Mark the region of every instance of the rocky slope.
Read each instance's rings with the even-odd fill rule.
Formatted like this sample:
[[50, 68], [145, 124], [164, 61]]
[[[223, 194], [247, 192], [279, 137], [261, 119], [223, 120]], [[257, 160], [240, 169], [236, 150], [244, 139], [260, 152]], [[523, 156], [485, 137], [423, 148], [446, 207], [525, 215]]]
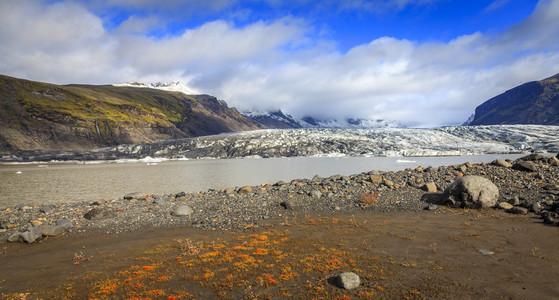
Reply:
[[0, 161], [15, 162], [61, 160], [96, 160], [130, 158], [137, 159], [148, 157], [167, 158], [236, 158], [253, 156], [266, 157], [323, 156], [368, 156], [375, 155], [398, 156], [429, 156], [503, 153], [542, 152], [559, 152], [559, 129], [555, 126], [517, 125], [447, 127], [436, 129], [402, 129], [393, 128], [362, 130], [322, 129], [311, 129], [263, 130], [233, 133], [185, 139], [171, 140], [152, 143], [122, 145], [88, 151], [30, 152], [0, 156]]
[[221, 133], [226, 132], [259, 129], [261, 125], [240, 114], [233, 108], [227, 107], [226, 103], [208, 95], [187, 95], [183, 93], [155, 89], [120, 86], [69, 85], [65, 86], [29, 81], [0, 75], [0, 152], [7, 153], [28, 150], [82, 150], [129, 143], [140, 143]]
[[522, 124], [559, 125], [559, 74], [540, 81], [529, 82], [509, 90], [502, 94], [488, 100], [476, 108], [475, 112], [475, 116], [470, 125]]

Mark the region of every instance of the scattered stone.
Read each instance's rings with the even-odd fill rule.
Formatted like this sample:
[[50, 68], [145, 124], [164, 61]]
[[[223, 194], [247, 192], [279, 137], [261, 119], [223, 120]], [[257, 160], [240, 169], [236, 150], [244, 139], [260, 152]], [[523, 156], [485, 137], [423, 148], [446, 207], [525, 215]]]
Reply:
[[284, 201], [280, 203], [280, 206], [284, 208], [285, 209], [293, 209], [293, 207], [291, 203], [287, 201]]
[[433, 204], [429, 204], [426, 208], [425, 206], [425, 210], [427, 210], [432, 211], [437, 210], [439, 209], [439, 205]]
[[435, 183], [433, 182], [429, 182], [422, 186], [421, 189], [429, 193], [436, 193], [437, 191], [437, 187]]
[[67, 229], [72, 227], [73, 225], [72, 221], [71, 221], [68, 219], [63, 219], [59, 220], [56, 224], [57, 226], [61, 226]]
[[253, 192], [253, 188], [250, 186], [243, 186], [245, 187], [241, 187], [238, 191], [239, 194], [248, 194]]
[[336, 282], [337, 286], [344, 289], [351, 290], [357, 288], [360, 284], [360, 279], [358, 275], [352, 272], [345, 272], [337, 276]]
[[507, 202], [499, 202], [497, 206], [498, 208], [506, 210], [510, 209], [514, 207], [513, 205]]
[[445, 200], [445, 204], [455, 207], [472, 208], [488, 208], [494, 206], [497, 202], [499, 195], [499, 191], [496, 185], [494, 184], [488, 179], [478, 176], [467, 176], [456, 179], [444, 192], [443, 195]]
[[512, 166], [512, 164], [506, 161], [502, 160], [496, 160], [491, 163], [494, 165], [499, 166], [507, 168], [511, 168]]
[[151, 195], [147, 193], [139, 192], [135, 192], [127, 194], [124, 197], [124, 199], [129, 200], [135, 199], [140, 200], [144, 200], [151, 199]]
[[521, 171], [530, 172], [534, 172], [536, 171], [536, 167], [531, 162], [527, 161], [520, 161], [518, 162], [512, 166], [513, 169]]
[[[382, 176], [378, 175], [371, 175], [370, 178], [371, 183], [376, 184], [380, 184], [384, 181], [383, 180]], [[348, 181], [350, 180], [345, 180]]]
[[543, 155], [539, 154], [532, 154], [525, 156], [519, 159], [519, 160], [526, 161], [537, 161], [544, 160], [545, 158]]
[[84, 218], [91, 221], [99, 220], [103, 219], [112, 218], [116, 216], [112, 211], [105, 209], [93, 208], [85, 214], [84, 213]]
[[166, 202], [166, 200], [162, 198], [158, 198], [154, 200], [154, 203], [158, 205], [164, 205]]
[[187, 194], [183, 191], [184, 192], [180, 192], [176, 194], [175, 193], [175, 198], [179, 198], [187, 196], [185, 195]]
[[557, 220], [559, 218], [559, 214], [552, 212], [547, 211], [540, 214], [545, 224], [554, 224]]
[[39, 220], [33, 220], [32, 222], [31, 220], [31, 224], [34, 226], [41, 226], [39, 225], [43, 224], [43, 222]]
[[312, 190], [309, 194], [310, 196], [314, 198], [318, 198], [322, 197], [322, 192], [321, 192], [317, 190]]
[[529, 210], [534, 213], [537, 214], [539, 214], [542, 210], [543, 209], [542, 205], [538, 202], [534, 203], [533, 203], [529, 206]]
[[24, 242], [29, 244], [34, 242], [38, 239], [42, 237], [42, 233], [40, 228], [36, 226], [33, 226], [26, 231], [21, 233], [21, 238]]
[[44, 224], [39, 227], [41, 231], [43, 236], [56, 236], [66, 232], [66, 227], [58, 225], [50, 225]]
[[55, 207], [53, 204], [42, 204], [39, 209], [40, 211], [41, 212], [47, 214], [53, 211]]
[[23, 240], [20, 232], [17, 232], [10, 235], [7, 240], [9, 242], [23, 242]]
[[176, 216], [187, 216], [191, 215], [194, 211], [187, 205], [179, 205], [171, 214], [171, 215]]
[[496, 254], [492, 251], [480, 249], [479, 251], [481, 254], [488, 255], [492, 255]]
[[515, 206], [511, 208], [505, 210], [505, 212], [513, 214], [526, 214], [528, 213], [528, 209], [523, 207]]
[[395, 183], [393, 181], [385, 179], [383, 182], [384, 185], [390, 188], [394, 187], [395, 185]]

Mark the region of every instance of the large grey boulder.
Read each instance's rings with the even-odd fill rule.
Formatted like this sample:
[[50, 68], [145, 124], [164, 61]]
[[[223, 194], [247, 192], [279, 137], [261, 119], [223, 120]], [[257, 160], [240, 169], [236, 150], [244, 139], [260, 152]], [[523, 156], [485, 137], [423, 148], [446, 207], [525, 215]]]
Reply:
[[360, 279], [358, 275], [354, 273], [350, 272], [346, 272], [337, 276], [336, 281], [337, 286], [341, 288], [343, 288], [349, 290], [357, 288], [360, 284]]
[[478, 176], [465, 176], [455, 180], [443, 193], [443, 198], [446, 204], [454, 207], [471, 208], [488, 208], [496, 205], [499, 195], [499, 191], [496, 185], [494, 184], [488, 179]]
[[49, 225], [45, 224], [40, 226], [39, 227], [43, 236], [56, 236], [66, 232], [66, 227], [59, 225]]
[[34, 242], [38, 239], [42, 237], [42, 232], [40, 228], [36, 226], [33, 226], [26, 231], [21, 233], [21, 239], [25, 242], [29, 244]]

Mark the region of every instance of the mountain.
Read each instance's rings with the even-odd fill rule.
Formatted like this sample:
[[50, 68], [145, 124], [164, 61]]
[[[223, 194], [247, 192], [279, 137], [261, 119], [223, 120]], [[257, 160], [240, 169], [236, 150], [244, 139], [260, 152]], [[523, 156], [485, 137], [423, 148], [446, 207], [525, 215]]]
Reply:
[[470, 124], [471, 125], [522, 124], [559, 125], [559, 74], [540, 81], [529, 82], [516, 87], [488, 100], [476, 108], [474, 118]]
[[263, 126], [240, 114], [233, 108], [229, 108], [225, 102], [208, 95], [187, 95], [181, 92], [174, 92], [145, 87], [98, 85], [57, 85], [26, 80], [0, 75], [0, 152], [12, 152], [30, 150], [81, 150], [122, 144], [151, 142], [169, 139], [199, 136], [228, 132], [259, 129]]
[[345, 129], [359, 129], [382, 128], [389, 128], [404, 127], [396, 121], [376, 120], [370, 120], [354, 118], [348, 118], [342, 121], [334, 119], [320, 119], [310, 116], [306, 116], [301, 119], [296, 119], [290, 115], [284, 113], [280, 110], [263, 113], [257, 112], [243, 112], [243, 114], [251, 119], [264, 125], [269, 128], [284, 129], [309, 128], [322, 128]]

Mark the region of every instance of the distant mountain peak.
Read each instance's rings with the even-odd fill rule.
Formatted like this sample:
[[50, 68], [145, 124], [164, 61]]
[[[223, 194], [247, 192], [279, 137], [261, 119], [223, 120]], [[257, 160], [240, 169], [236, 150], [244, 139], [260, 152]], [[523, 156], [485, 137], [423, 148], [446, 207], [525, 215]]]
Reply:
[[148, 83], [133, 82], [118, 84], [114, 84], [114, 86], [123, 86], [143, 88], [149, 88], [163, 90], [168, 91], [172, 91], [181, 92], [188, 95], [195, 95], [201, 93], [178, 81], [171, 81], [173, 82], [163, 83], [164, 82]]

